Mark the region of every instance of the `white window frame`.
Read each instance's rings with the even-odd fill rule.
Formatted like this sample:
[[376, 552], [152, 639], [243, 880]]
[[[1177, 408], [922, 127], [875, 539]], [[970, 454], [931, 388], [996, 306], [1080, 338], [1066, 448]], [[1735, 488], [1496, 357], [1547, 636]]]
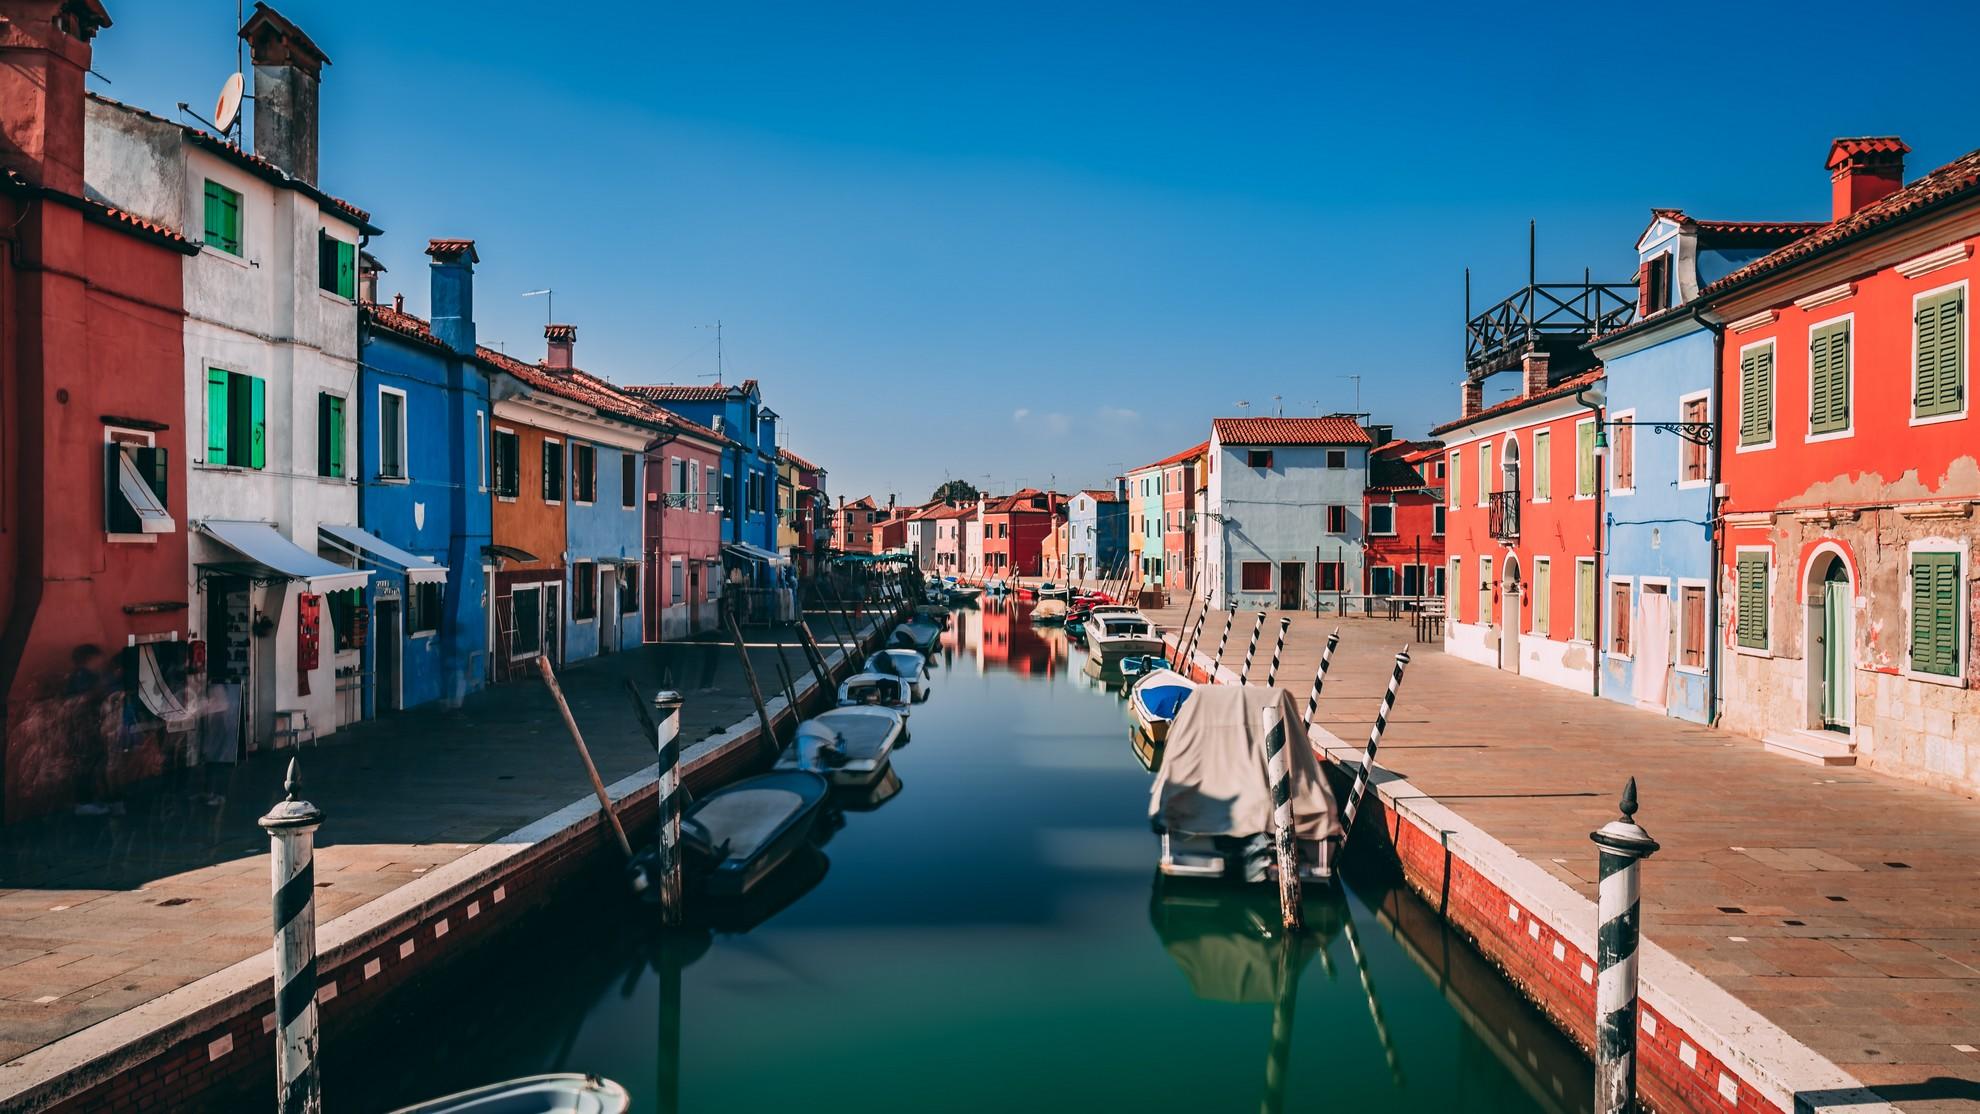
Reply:
[[[1346, 504], [1325, 504], [1324, 511], [1326, 520], [1323, 524], [1327, 535], [1343, 537], [1350, 536], [1352, 529], [1352, 523]], [[1338, 531], [1332, 528], [1332, 520], [1336, 509], [1340, 511], [1341, 527]]]
[[1481, 554], [1478, 558], [1480, 582], [1474, 590], [1477, 602], [1481, 605], [1478, 626], [1493, 626], [1492, 608], [1486, 601], [1486, 593], [1493, 588], [1493, 556]]
[[1542, 597], [1538, 589], [1540, 571], [1544, 567], [1547, 573], [1547, 590], [1545, 604], [1545, 612], [1548, 622], [1545, 631], [1539, 627], [1537, 621], [1543, 609], [1536, 603], [1530, 605], [1526, 633], [1551, 640], [1554, 627], [1553, 621], [1552, 595], [1554, 587], [1552, 571], [1553, 561], [1550, 555], [1534, 555], [1529, 557], [1529, 596], [1536, 602]]
[[[1807, 364], [1804, 378], [1807, 404], [1804, 408], [1803, 443], [1816, 443], [1850, 438], [1854, 436], [1857, 411], [1855, 399], [1858, 366], [1856, 356], [1857, 331], [1854, 324], [1855, 313], [1851, 312], [1808, 324], [1804, 345], [1804, 354]], [[1849, 372], [1847, 379], [1849, 398], [1847, 405], [1848, 423], [1842, 430], [1820, 434], [1814, 434], [1812, 409], [1813, 399], [1813, 364], [1812, 343], [1815, 332], [1832, 325], [1847, 322]], [[1913, 357], [1915, 362], [1916, 349], [1914, 336]]]
[[[1588, 565], [1593, 574], [1596, 563], [1593, 557], [1575, 557], [1574, 562], [1574, 580], [1572, 588], [1574, 594], [1573, 623], [1566, 641], [1570, 643], [1596, 647], [1595, 641], [1579, 637], [1583, 609], [1588, 603], [1580, 597], [1579, 586], [1581, 579], [1579, 574], [1581, 565]], [[1605, 604], [1600, 597], [1600, 584], [1598, 579], [1598, 596], [1592, 603], [1598, 617]], [[1600, 635], [1599, 623], [1595, 623], [1593, 633], [1597, 639]]]
[[426, 639], [437, 639], [440, 627], [444, 622], [445, 600], [445, 582], [435, 582], [440, 585], [441, 599], [439, 607], [442, 614], [435, 619], [435, 627], [418, 630], [412, 629], [412, 619], [413, 605], [417, 592], [422, 585], [415, 584], [408, 582], [405, 587], [402, 606], [404, 619], [403, 624], [407, 641]]
[[1488, 462], [1485, 458], [1486, 451], [1492, 448], [1494, 443], [1488, 438], [1477, 442], [1479, 449], [1477, 455], [1480, 462], [1479, 467], [1477, 507], [1484, 508], [1489, 506], [1492, 481], [1489, 474], [1494, 467], [1502, 467], [1502, 462]]
[[[512, 662], [524, 661], [542, 656], [546, 641], [545, 612], [542, 590], [548, 586], [544, 581], [534, 583], [513, 585], [508, 593], [511, 598], [510, 631], [511, 644], [508, 660]], [[537, 615], [539, 629], [536, 649], [518, 654], [515, 650], [515, 597], [525, 592], [536, 592], [538, 600]]]
[[[1573, 502], [1593, 501], [1604, 488], [1603, 465], [1604, 454], [1598, 444], [1591, 449], [1591, 466], [1594, 471], [1590, 494], [1581, 494], [1579, 446], [1582, 426], [1594, 426], [1598, 423], [1594, 417], [1576, 419], [1574, 426], [1574, 449], [1575, 453]], [[1590, 434], [1597, 440], [1596, 434]]]
[[[1915, 293], [1912, 298], [1911, 321], [1908, 336], [1910, 373], [1904, 388], [1911, 394], [1907, 402], [1908, 424], [1912, 426], [1931, 425], [1966, 419], [1971, 407], [1971, 377], [1973, 347], [1971, 318], [1973, 312], [1968, 280], [1960, 280]], [[1960, 409], [1953, 413], [1920, 417], [1916, 411], [1917, 339], [1916, 332], [1916, 310], [1918, 301], [1958, 288], [1963, 292], [1962, 334], [1961, 339], [1963, 380]], [[1854, 332], [1852, 328], [1852, 346], [1854, 342]]]
[[[409, 452], [409, 436], [410, 418], [407, 392], [403, 389], [380, 385], [378, 389], [380, 468], [377, 478], [378, 482], [392, 484], [408, 484], [411, 480]], [[383, 455], [384, 439], [388, 431], [384, 428], [383, 415], [383, 400], [386, 395], [396, 396], [399, 401], [399, 427], [397, 431], [397, 448], [402, 474], [390, 476], [383, 473], [384, 459]]]
[[[107, 469], [108, 463], [107, 448], [111, 443], [139, 446], [138, 438], [142, 438], [142, 447], [156, 448], [156, 435], [154, 431], [143, 430], [109, 424], [104, 424], [103, 429], [103, 442], [105, 449], [102, 455]], [[162, 535], [145, 533], [116, 533], [105, 530], [106, 541], [113, 543], [155, 544]], [[175, 519], [173, 532], [177, 532], [178, 523]], [[106, 493], [108, 481], [106, 477]]]
[[[1773, 621], [1773, 600], [1775, 581], [1774, 547], [1770, 545], [1739, 545], [1734, 547], [1733, 566], [1732, 617], [1727, 625], [1730, 645], [1736, 653], [1757, 657], [1770, 658], [1775, 656], [1775, 625]], [[1764, 647], [1747, 647], [1740, 643], [1737, 624], [1740, 599], [1738, 580], [1738, 566], [1740, 557], [1755, 553], [1763, 555], [1766, 567], [1766, 586], [1764, 606], [1767, 612], [1766, 643]], [[1907, 632], [1909, 628], [1909, 608], [1908, 603], [1905, 609]], [[1905, 598], [1909, 599], [1909, 587], [1907, 582]], [[1910, 574], [1907, 560], [1906, 575]], [[1907, 663], [1908, 659], [1908, 638], [1907, 634]]]
[[479, 492], [485, 494], [489, 492], [489, 452], [490, 438], [484, 410], [477, 409], [477, 436], [479, 456]]
[[[1369, 589], [1371, 595], [1386, 596], [1400, 595], [1399, 588], [1400, 575], [1396, 567], [1385, 565], [1368, 565]], [[1376, 573], [1386, 573], [1391, 581], [1388, 592], [1383, 592], [1377, 589], [1374, 584]]]
[[1615, 601], [1613, 589], [1619, 585], [1625, 588], [1628, 601], [1630, 623], [1626, 648], [1619, 652], [1611, 649], [1604, 643], [1603, 656], [1609, 660], [1628, 662], [1633, 662], [1637, 631], [1636, 585], [1632, 577], [1611, 575], [1604, 583], [1604, 597], [1599, 603], [1608, 622], [1606, 629], [1611, 636], [1616, 629]]
[[520, 437], [518, 431], [513, 427], [495, 423], [492, 427], [492, 434], [503, 434], [515, 439], [516, 443], [517, 495], [513, 496], [500, 495], [495, 486], [490, 486], [488, 490], [494, 494], [495, 501], [510, 504], [516, 503], [522, 489], [520, 474], [521, 455], [520, 450]]
[[1433, 508], [1433, 537], [1442, 537], [1446, 535], [1447, 515], [1447, 507], [1440, 501]]
[[1449, 599], [1455, 586], [1461, 586], [1463, 582], [1462, 572], [1463, 560], [1461, 556], [1454, 555], [1448, 557], [1445, 589], [1443, 594], [1447, 602], [1446, 609], [1448, 620], [1455, 622], [1457, 617], [1449, 606]]
[[[1739, 347], [1730, 375], [1731, 382], [1739, 389], [1735, 392], [1736, 404], [1732, 410], [1733, 448], [1736, 453], [1758, 452], [1775, 449], [1779, 436], [1779, 351], [1775, 337], [1770, 336]], [[1740, 424], [1743, 413], [1743, 385], [1739, 382], [1746, 352], [1770, 346], [1775, 349], [1772, 363], [1774, 376], [1773, 403], [1769, 416], [1770, 436], [1767, 441], [1748, 445], [1743, 443]], [[1914, 342], [1913, 376], [1915, 381], [1915, 346]], [[1906, 390], [1912, 389], [1908, 383]]]
[[[1606, 462], [1610, 482], [1609, 491], [1610, 495], [1632, 495], [1636, 492], [1635, 480], [1638, 455], [1637, 449], [1636, 426], [1623, 427], [1629, 430], [1629, 457], [1630, 487], [1614, 487], [1615, 465], [1615, 445], [1613, 437], [1606, 452], [1598, 452], [1598, 457], [1606, 457], [1607, 461], [1597, 461], [1598, 473]], [[1611, 424], [1624, 421], [1634, 422], [1637, 413], [1633, 408], [1613, 413], [1607, 420]]]
[[1446, 503], [1452, 510], [1461, 507], [1462, 465], [1461, 450], [1453, 449], [1446, 454], [1447, 476], [1446, 492], [1447, 496]]
[[[545, 450], [550, 443], [560, 445], [560, 454], [563, 458], [559, 465], [560, 479], [560, 489], [568, 487], [569, 475], [570, 454], [563, 438], [545, 436], [541, 440], [539, 446], [539, 486], [542, 479]], [[542, 502], [547, 506], [561, 506], [564, 502], [564, 498], [552, 499], [545, 497]], [[518, 492], [521, 490], [520, 476], [518, 476]], [[518, 473], [520, 470], [520, 454], [518, 454]], [[568, 495], [569, 491], [560, 491], [560, 495]]]
[[[1369, 515], [1368, 532], [1370, 536], [1393, 537], [1397, 535], [1397, 506], [1392, 497], [1388, 502], [1369, 503]], [[1374, 511], [1378, 508], [1387, 508], [1389, 515], [1389, 528], [1385, 530], [1377, 530], [1374, 525], [1375, 519]]]
[[[1906, 679], [1951, 688], [1966, 688], [1966, 674], [1970, 641], [1972, 636], [1970, 611], [1971, 593], [1968, 579], [1972, 574], [1971, 547], [1957, 539], [1939, 536], [1916, 539], [1907, 545], [1903, 576], [1902, 614], [1905, 637], [1901, 670]], [[1957, 610], [1961, 623], [1955, 672], [1950, 676], [1913, 670], [1912, 666], [1913, 596], [1911, 584], [1913, 560], [1919, 553], [1953, 553], [1960, 561], [1957, 580], [1960, 592]]]
[[[1685, 451], [1691, 443], [1685, 437], [1676, 437], [1676, 487], [1680, 490], [1696, 490], [1710, 487], [1713, 481], [1711, 473], [1712, 455], [1708, 446], [1704, 451], [1704, 478], [1690, 481], [1684, 479]], [[1684, 421], [1685, 408], [1690, 402], [1704, 400], [1706, 404], [1706, 421], [1711, 421], [1711, 389], [1706, 389], [1680, 395], [1677, 400], [1678, 408], [1677, 418]]]
[[[1709, 580], [1703, 578], [1678, 577], [1675, 581], [1672, 598], [1673, 606], [1675, 651], [1671, 665], [1676, 671], [1702, 677], [1707, 674], [1711, 658], [1711, 642], [1715, 625], [1711, 613], [1711, 597]], [[1683, 663], [1685, 651], [1692, 648], [1687, 645], [1684, 632], [1683, 597], [1685, 589], [1698, 588], [1703, 594], [1705, 644], [1702, 648], [1704, 665], [1686, 667]]]

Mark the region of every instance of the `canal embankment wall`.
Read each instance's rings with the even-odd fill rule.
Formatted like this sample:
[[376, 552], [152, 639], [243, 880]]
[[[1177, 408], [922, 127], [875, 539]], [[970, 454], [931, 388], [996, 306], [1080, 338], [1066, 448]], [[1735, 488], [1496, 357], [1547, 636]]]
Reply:
[[[589, 794], [501, 836], [342, 916], [320, 923], [317, 934], [317, 1002], [325, 1040], [357, 1023], [399, 989], [551, 903], [570, 881], [618, 859], [596, 797]], [[265, 1077], [271, 1097], [274, 1089], [273, 952], [270, 948], [0, 1066], [0, 1110], [100, 1112], [201, 1109], [208, 1096], [238, 1094], [250, 1079]], [[704, 791], [767, 765], [778, 745], [765, 743], [755, 710], [739, 721], [682, 749], [682, 779], [691, 791]], [[757, 667], [773, 729], [784, 733], [882, 640], [898, 613], [868, 613], [857, 647], [820, 643], [831, 679], [823, 682], [809, 670], [796, 680], [797, 709]], [[649, 765], [606, 786], [628, 832], [648, 837], [657, 825], [657, 765]]]

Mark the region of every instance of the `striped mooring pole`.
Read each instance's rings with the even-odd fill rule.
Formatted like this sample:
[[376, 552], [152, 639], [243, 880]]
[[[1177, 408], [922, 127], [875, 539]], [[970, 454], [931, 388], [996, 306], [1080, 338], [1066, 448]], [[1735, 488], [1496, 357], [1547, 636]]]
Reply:
[[1240, 684], [1248, 684], [1250, 666], [1255, 657], [1263, 627], [1266, 619], [1266, 613], [1262, 610], [1258, 612], [1257, 619], [1252, 630], [1240, 673]]
[[1638, 1008], [1639, 864], [1659, 849], [1659, 844], [1633, 819], [1638, 807], [1635, 779], [1629, 779], [1620, 802], [1621, 816], [1589, 836], [1599, 849], [1597, 1010], [1595, 1111], [1599, 1114], [1624, 1114], [1635, 1110]]
[[1319, 663], [1310, 691], [1304, 715], [1304, 724], [1310, 734], [1317, 711], [1317, 705], [1322, 693], [1325, 677], [1340, 636], [1339, 628], [1335, 627], [1329, 636]]
[[1396, 655], [1394, 669], [1366, 746], [1363, 759], [1343, 811], [1342, 824], [1343, 844], [1351, 834], [1359, 807], [1372, 778], [1372, 772], [1381, 736], [1385, 731], [1387, 719], [1392, 711], [1410, 656], [1406, 647]]
[[275, 939], [274, 956], [274, 986], [279, 1114], [321, 1114], [321, 1094], [317, 1061], [318, 1031], [313, 853], [313, 835], [325, 816], [315, 805], [297, 798], [300, 786], [298, 764], [292, 757], [285, 779], [285, 798], [257, 822], [271, 837]]
[[1217, 683], [1216, 671], [1221, 667], [1222, 655], [1226, 648], [1237, 611], [1236, 602], [1229, 603], [1226, 614], [1226, 622], [1219, 639], [1216, 655], [1209, 672], [1208, 683]]
[[1287, 744], [1287, 733], [1279, 700], [1274, 699], [1260, 711], [1267, 776], [1273, 802], [1274, 840], [1283, 926], [1289, 933], [1303, 930], [1303, 915], [1290, 781], [1291, 762]]
[[1186, 645], [1182, 648], [1178, 656], [1183, 665], [1182, 671], [1186, 677], [1190, 675], [1189, 665], [1193, 660], [1193, 653], [1209, 610], [1209, 598], [1206, 593], [1203, 601], [1204, 605], [1197, 615], [1196, 622], [1188, 637]]
[[1275, 686], [1277, 676], [1280, 666], [1284, 645], [1289, 627], [1292, 620], [1288, 617], [1282, 617], [1280, 626], [1270, 662], [1266, 682], [1266, 687], [1270, 688]]
[[681, 790], [679, 765], [680, 751], [679, 743], [681, 710], [685, 700], [681, 693], [672, 689], [659, 691], [654, 698], [658, 760], [657, 788], [660, 824], [657, 842], [661, 918], [663, 925], [674, 926], [680, 923], [682, 913]]

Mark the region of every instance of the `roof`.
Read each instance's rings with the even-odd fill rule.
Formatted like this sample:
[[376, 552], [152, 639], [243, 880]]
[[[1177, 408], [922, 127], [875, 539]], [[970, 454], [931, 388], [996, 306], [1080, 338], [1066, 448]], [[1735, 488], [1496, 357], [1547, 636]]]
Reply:
[[1131, 470], [1137, 472], [1166, 467], [1205, 454], [1209, 446], [1209, 440], [1205, 441], [1147, 465]]
[[1482, 409], [1475, 414], [1430, 429], [1433, 435], [1459, 429], [1483, 419], [1571, 395], [1583, 388], [1601, 381], [1606, 370], [1598, 366], [1588, 371], [1561, 381], [1540, 394], [1518, 396]]
[[1934, 170], [1912, 183], [1726, 275], [1702, 289], [1699, 297], [1717, 297], [1765, 276], [1842, 247], [1893, 225], [1980, 194], [1980, 149]]
[[657, 401], [720, 401], [730, 397], [731, 392], [751, 393], [757, 389], [757, 380], [747, 378], [740, 385], [710, 384], [683, 384], [629, 385], [623, 390], [641, 397]]
[[17, 170], [0, 168], [0, 189], [62, 200], [80, 210], [86, 219], [106, 226], [133, 233], [185, 254], [195, 254], [200, 246], [169, 227], [129, 212], [86, 197], [70, 194], [35, 182]]
[[1426, 477], [1411, 462], [1400, 456], [1375, 456], [1370, 461], [1368, 486], [1369, 490], [1391, 491], [1415, 490], [1426, 486]]
[[1833, 170], [1843, 163], [1857, 156], [1866, 155], [1901, 156], [1913, 150], [1899, 138], [1894, 136], [1868, 136], [1864, 137], [1841, 137], [1834, 140], [1824, 167]]
[[819, 471], [823, 470], [817, 465], [787, 449], [783, 449], [778, 453], [781, 457], [802, 470]]
[[1669, 220], [1692, 229], [1704, 236], [1717, 240], [1761, 239], [1800, 236], [1824, 227], [1828, 222], [1820, 221], [1711, 220], [1696, 218], [1678, 208], [1652, 208], [1653, 223], [1657, 220]]
[[1366, 430], [1353, 419], [1344, 417], [1261, 418], [1214, 418], [1213, 425], [1217, 440], [1226, 445], [1368, 445], [1372, 441]]
[[1093, 498], [1097, 502], [1114, 502], [1119, 500], [1119, 496], [1116, 491], [1108, 489], [1084, 489], [1079, 493]]
[[[992, 514], [1025, 513], [1048, 513], [1057, 509], [1063, 501], [1063, 496], [1027, 488], [1014, 494], [990, 500], [982, 504], [985, 513]], [[1035, 507], [1032, 503], [1033, 498], [1042, 500], [1044, 505]]]

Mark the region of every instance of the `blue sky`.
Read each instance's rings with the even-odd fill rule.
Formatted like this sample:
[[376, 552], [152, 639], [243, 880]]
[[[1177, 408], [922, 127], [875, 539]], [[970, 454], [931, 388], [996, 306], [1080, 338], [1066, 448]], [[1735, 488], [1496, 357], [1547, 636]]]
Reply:
[[[559, 19], [537, 3], [285, 0], [280, 5], [333, 59], [323, 84], [323, 186], [371, 211], [386, 234], [372, 245], [413, 311], [426, 312], [425, 241], [436, 235], [477, 239], [479, 335], [517, 355], [540, 356], [544, 303], [523, 291], [554, 287], [557, 318], [579, 326], [578, 363], [617, 382], [713, 381], [715, 320], [723, 320], [728, 378], [758, 377], [797, 451], [829, 467], [834, 492], [923, 498], [946, 474], [993, 486], [1088, 486], [1204, 438], [1212, 414], [1337, 410], [1359, 405], [1411, 435], [1448, 418], [1458, 402], [1465, 266], [1483, 304], [1524, 281], [1526, 220], [1538, 219], [1541, 278], [1628, 277], [1650, 206], [1670, 204], [1707, 217], [1806, 219], [1827, 216], [1826, 143], [1836, 134], [1902, 134], [1913, 177], [1980, 145], [1969, 59], [1980, 16], [1970, 3], [1919, 3], [1899, 22], [1844, 4], [1664, 5], [1648, 20], [1632, 5], [1359, 5], [1340, 13], [1302, 4], [683, 4], [570, 6]], [[95, 90], [169, 115], [181, 99], [204, 113], [236, 60], [230, 0], [109, 0], [115, 25], [97, 40]]]

